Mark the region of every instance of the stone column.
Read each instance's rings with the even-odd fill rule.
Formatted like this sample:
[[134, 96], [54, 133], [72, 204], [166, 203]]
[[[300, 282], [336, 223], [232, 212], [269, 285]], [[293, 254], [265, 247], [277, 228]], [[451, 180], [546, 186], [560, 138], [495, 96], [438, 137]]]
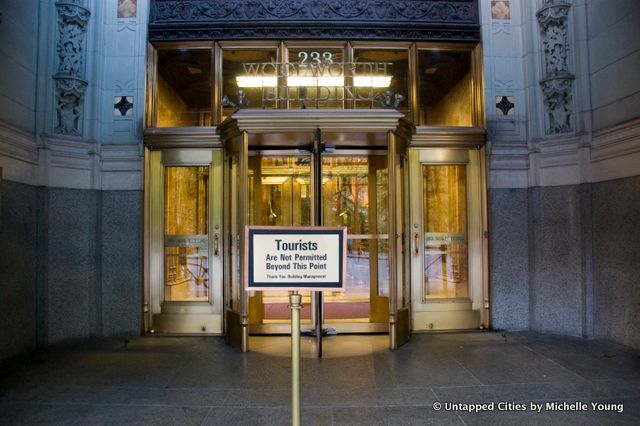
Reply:
[[546, 118], [545, 123], [545, 132], [549, 135], [571, 132], [574, 130], [573, 123], [574, 110], [572, 92], [574, 76], [568, 69], [568, 54], [569, 50], [568, 31], [568, 18], [570, 3], [564, 0], [544, 0], [542, 8], [537, 11], [536, 15], [541, 28], [544, 54], [545, 68], [544, 78], [540, 82], [544, 97]]
[[83, 0], [64, 0], [55, 3], [58, 16], [58, 33], [57, 46], [58, 62], [56, 73], [53, 77], [55, 84], [55, 102], [56, 118], [54, 130], [54, 134], [73, 136], [82, 136], [83, 108], [83, 98], [88, 83], [85, 79], [86, 33], [90, 12], [83, 4]]

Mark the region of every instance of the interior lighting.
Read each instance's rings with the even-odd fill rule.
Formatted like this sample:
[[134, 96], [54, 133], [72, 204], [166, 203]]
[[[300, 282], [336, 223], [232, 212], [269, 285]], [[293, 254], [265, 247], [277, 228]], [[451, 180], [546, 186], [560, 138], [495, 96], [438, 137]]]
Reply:
[[[344, 76], [291, 76], [287, 78], [287, 86], [292, 87], [345, 87]], [[251, 88], [276, 87], [278, 78], [275, 76], [237, 76], [236, 80], [238, 88]], [[363, 87], [386, 88], [390, 86], [392, 77], [384, 75], [380, 76], [362, 75], [354, 76], [354, 87]]]
[[250, 88], [273, 87], [277, 87], [277, 77], [273, 76], [237, 76], [236, 80], [238, 88]]
[[386, 88], [390, 86], [392, 77], [384, 75], [382, 76], [375, 76], [362, 75], [354, 77], [354, 86], [359, 87], [371, 87]]
[[317, 86], [324, 87], [344, 87], [344, 76], [321, 76], [317, 77], [309, 76], [291, 76], [287, 78], [287, 86], [292, 87], [313, 87]]
[[288, 176], [263, 176], [261, 180], [262, 185], [280, 185], [286, 182], [289, 178]]

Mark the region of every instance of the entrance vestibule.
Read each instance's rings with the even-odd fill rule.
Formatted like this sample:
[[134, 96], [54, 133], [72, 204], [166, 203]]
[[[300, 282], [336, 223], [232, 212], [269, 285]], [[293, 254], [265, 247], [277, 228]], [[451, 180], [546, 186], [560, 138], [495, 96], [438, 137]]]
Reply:
[[[486, 275], [486, 240], [484, 230], [483, 132], [451, 128], [426, 131], [414, 127], [393, 110], [351, 111], [339, 110], [289, 111], [240, 110], [217, 129], [212, 146], [176, 149], [159, 143], [148, 152], [147, 192], [149, 329], [161, 333], [226, 334], [230, 341], [248, 351], [251, 335], [290, 333], [287, 292], [244, 291], [244, 227], [250, 225], [299, 226], [314, 225], [319, 210], [325, 226], [345, 226], [348, 232], [347, 283], [344, 291], [326, 292], [318, 299], [311, 291], [303, 294], [302, 328], [308, 332], [318, 329], [338, 333], [388, 333], [390, 348], [401, 346], [412, 332], [476, 328], [488, 326]], [[320, 156], [311, 155], [316, 138], [325, 149]]]

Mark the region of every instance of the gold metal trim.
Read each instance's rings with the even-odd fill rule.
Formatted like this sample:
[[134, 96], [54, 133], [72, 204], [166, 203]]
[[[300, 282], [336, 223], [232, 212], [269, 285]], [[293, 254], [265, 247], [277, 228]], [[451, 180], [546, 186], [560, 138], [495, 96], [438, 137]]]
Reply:
[[361, 41], [355, 40], [357, 41], [350, 41], [350, 42], [354, 49], [394, 49], [398, 50], [405, 49], [409, 49], [413, 43], [408, 41], [402, 41], [398, 42], [394, 41]]
[[182, 148], [219, 148], [223, 147], [220, 135], [216, 131], [216, 127], [185, 127], [181, 128], [148, 128], [144, 130], [144, 142], [146, 147], [153, 149]]
[[409, 74], [409, 97], [408, 101], [411, 109], [409, 118], [412, 123], [417, 123], [419, 116], [419, 100], [418, 91], [419, 79], [417, 75], [418, 69], [418, 52], [415, 42], [410, 46], [408, 70]]
[[[231, 119], [237, 123], [237, 127], [243, 131], [248, 131], [252, 133], [312, 132], [319, 127], [325, 132], [366, 132], [370, 133], [391, 131], [397, 128], [399, 120], [405, 116], [394, 110], [355, 110], [335, 109], [313, 110], [254, 110], [248, 109], [239, 111], [232, 115]], [[221, 124], [223, 128], [229, 125], [225, 123]]]
[[415, 134], [411, 136], [410, 147], [437, 147], [460, 148], [475, 148], [479, 146], [484, 146], [486, 141], [486, 133], [485, 129], [478, 127], [463, 127], [441, 126], [420, 126], [415, 128]]
[[[348, 42], [344, 48], [344, 63], [353, 63], [355, 55], [354, 50], [352, 43]], [[345, 109], [355, 109], [355, 101], [351, 99], [347, 100], [344, 100], [343, 103]], [[351, 76], [345, 76], [345, 86], [353, 86], [354, 82], [354, 78]]]
[[397, 347], [397, 289], [397, 268], [396, 263], [398, 259], [398, 242], [396, 236], [398, 212], [396, 210], [398, 203], [392, 201], [396, 201], [396, 160], [397, 156], [396, 147], [396, 135], [390, 131], [388, 133], [388, 150], [387, 165], [388, 175], [387, 184], [388, 200], [391, 200], [388, 210], [388, 232], [391, 237], [388, 242], [389, 248], [388, 252], [389, 272], [389, 321], [390, 349], [396, 349]]
[[[323, 328], [333, 328], [338, 334], [343, 333], [385, 333], [390, 332], [388, 322], [336, 322], [326, 319], [323, 323]], [[248, 326], [249, 330], [249, 335], [274, 334], [290, 334], [291, 327], [288, 321], [283, 323], [251, 324]], [[301, 325], [302, 331], [310, 331], [315, 330], [315, 326], [306, 319]]]
[[456, 51], [465, 50], [470, 50], [474, 49], [477, 44], [476, 42], [470, 43], [443, 42], [416, 42], [415, 45], [418, 50], [458, 50]]
[[482, 46], [479, 42], [472, 51], [472, 93], [474, 105], [473, 125], [479, 127], [486, 128], [484, 102], [484, 90], [483, 67], [483, 61]]
[[147, 127], [156, 127], [157, 123], [155, 114], [157, 102], [156, 94], [157, 68], [157, 52], [155, 48], [152, 44], [148, 43], [147, 46], [147, 68], [145, 84], [146, 90], [145, 103], [144, 126]]
[[222, 50], [219, 44], [215, 43], [212, 57], [213, 61], [212, 69], [213, 71], [213, 90], [212, 111], [212, 125], [215, 126], [222, 121]]
[[487, 180], [486, 148], [482, 147], [479, 151], [481, 190], [481, 206], [482, 248], [482, 254], [483, 296], [482, 325], [486, 328], [491, 327], [490, 306], [489, 273], [488, 220]]
[[388, 234], [348, 234], [348, 239], [357, 239], [376, 240], [385, 240], [389, 238]]
[[151, 250], [151, 225], [150, 214], [151, 210], [150, 189], [151, 161], [151, 153], [149, 149], [144, 149], [144, 209], [143, 213], [144, 229], [144, 260], [144, 275], [143, 279], [144, 285], [144, 333], [148, 332], [151, 327], [151, 316], [150, 312], [151, 296], [151, 280], [150, 276], [151, 268], [150, 264]]
[[[239, 175], [238, 190], [239, 194], [238, 213], [238, 220], [239, 244], [238, 249], [241, 257], [245, 250], [246, 241], [242, 236], [247, 221], [248, 197], [248, 151], [249, 135], [245, 130], [242, 134], [241, 146], [239, 150]], [[241, 329], [242, 339], [241, 350], [245, 352], [249, 351], [249, 292], [245, 291], [244, 284], [246, 279], [245, 274], [245, 268], [240, 267], [239, 278]]]

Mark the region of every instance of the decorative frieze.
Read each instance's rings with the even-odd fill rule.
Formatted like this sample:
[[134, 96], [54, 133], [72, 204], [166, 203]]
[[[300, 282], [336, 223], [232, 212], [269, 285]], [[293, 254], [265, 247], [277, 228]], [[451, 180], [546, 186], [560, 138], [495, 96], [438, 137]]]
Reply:
[[150, 40], [211, 38], [218, 39], [259, 38], [265, 39], [332, 38], [350, 39], [355, 38], [382, 39], [421, 39], [456, 40], [479, 40], [479, 21], [477, 0], [405, 0], [391, 1], [369, 0], [297, 0], [293, 1], [275, 0], [154, 0], [151, 6], [150, 27]]
[[154, 0], [152, 18], [154, 23], [173, 21], [233, 21], [284, 20], [313, 20], [317, 19], [337, 21], [342, 20], [387, 20], [402, 21], [408, 19], [416, 19], [436, 22], [453, 21], [473, 23], [477, 21], [477, 6], [473, 0], [418, 0], [381, 1], [361, 0], [295, 0], [190, 0]]
[[573, 132], [573, 118], [574, 110], [572, 92], [574, 76], [569, 70], [568, 63], [569, 55], [568, 22], [570, 3], [564, 0], [545, 0], [542, 7], [536, 14], [541, 30], [544, 54], [545, 76], [540, 82], [544, 97], [546, 117], [546, 134], [550, 135]]
[[57, 45], [58, 61], [56, 73], [53, 77], [55, 84], [55, 98], [56, 120], [54, 132], [61, 135], [82, 136], [83, 97], [88, 84], [84, 77], [85, 72], [86, 42], [86, 30], [90, 15], [90, 11], [82, 5], [82, 0], [67, 0], [56, 2], [56, 6], [58, 14], [58, 34]]

